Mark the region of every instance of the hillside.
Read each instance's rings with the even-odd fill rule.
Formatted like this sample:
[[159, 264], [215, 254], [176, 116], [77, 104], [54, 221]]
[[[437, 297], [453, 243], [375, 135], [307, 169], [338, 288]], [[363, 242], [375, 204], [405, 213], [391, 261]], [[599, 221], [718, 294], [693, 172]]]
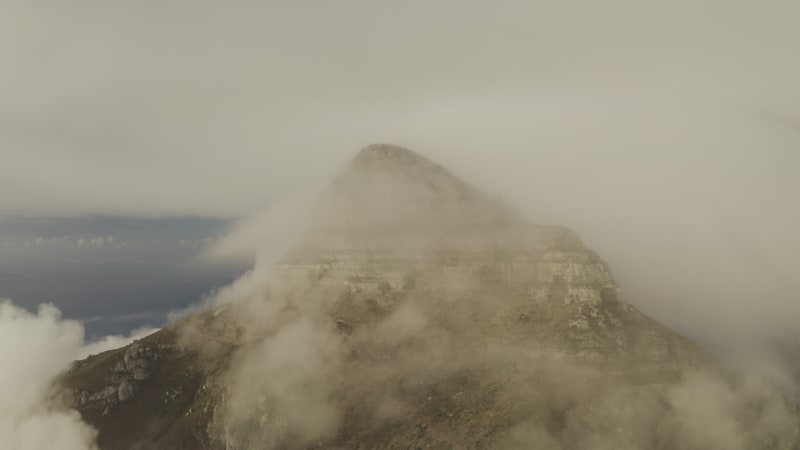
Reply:
[[[98, 428], [101, 449], [445, 448], [641, 449], [646, 448], [793, 448], [797, 441], [796, 424], [766, 419], [762, 412], [788, 407], [771, 394], [751, 394], [736, 375], [728, 372], [694, 344], [640, 313], [624, 296], [606, 263], [567, 228], [529, 224], [507, 204], [465, 183], [444, 168], [405, 148], [378, 144], [363, 149], [316, 204], [300, 241], [275, 265], [270, 276], [243, 289], [237, 301], [210, 309], [128, 346], [80, 361], [63, 379], [84, 419]], [[717, 415], [748, 430], [734, 441], [720, 439], [708, 425], [717, 423]], [[713, 412], [697, 410], [685, 396], [712, 396], [700, 401]], [[714, 409], [721, 398], [732, 397], [726, 408]]]

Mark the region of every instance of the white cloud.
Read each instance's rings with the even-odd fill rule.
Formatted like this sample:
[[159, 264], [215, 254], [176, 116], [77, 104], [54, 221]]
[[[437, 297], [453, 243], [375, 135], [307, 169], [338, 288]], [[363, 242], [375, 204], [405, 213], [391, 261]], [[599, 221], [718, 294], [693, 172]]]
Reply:
[[85, 236], [75, 237], [65, 236], [46, 238], [40, 236], [32, 239], [27, 239], [23, 241], [5, 241], [4, 244], [9, 247], [22, 246], [22, 247], [51, 248], [57, 247], [64, 248], [84, 248], [89, 249], [110, 248], [121, 248], [129, 244], [125, 241], [121, 242], [115, 240], [113, 236]]
[[160, 328], [147, 327], [144, 327], [133, 330], [128, 336], [118, 335], [109, 335], [90, 343], [83, 345], [78, 351], [75, 359], [83, 359], [91, 355], [95, 355], [110, 350], [125, 346], [136, 340], [141, 339], [160, 330]]
[[85, 450], [97, 448], [94, 443], [95, 431], [83, 422], [76, 411], [63, 408], [50, 399], [53, 381], [73, 360], [83, 341], [83, 328], [78, 322], [61, 319], [59, 311], [51, 305], [41, 305], [35, 315], [14, 305], [9, 301], [1, 301], [0, 306], [0, 358], [3, 362], [3, 368], [0, 372], [0, 442], [5, 450]]

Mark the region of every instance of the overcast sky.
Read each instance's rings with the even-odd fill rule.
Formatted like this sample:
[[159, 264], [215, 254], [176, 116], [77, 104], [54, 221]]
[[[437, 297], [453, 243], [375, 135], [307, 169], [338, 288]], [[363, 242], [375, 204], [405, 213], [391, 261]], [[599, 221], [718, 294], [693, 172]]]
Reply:
[[610, 262], [629, 300], [671, 326], [708, 340], [758, 336], [800, 338], [793, 320], [800, 315], [798, 268], [800, 205], [800, 3], [793, 1], [415, 1], [393, 2], [361, 1], [57, 1], [0, 1], [0, 214], [18, 217], [110, 215], [135, 217], [200, 216], [234, 219], [271, 207], [296, 193], [324, 185], [361, 146], [381, 141], [404, 145], [437, 160], [476, 185], [507, 198], [535, 221], [570, 226]]

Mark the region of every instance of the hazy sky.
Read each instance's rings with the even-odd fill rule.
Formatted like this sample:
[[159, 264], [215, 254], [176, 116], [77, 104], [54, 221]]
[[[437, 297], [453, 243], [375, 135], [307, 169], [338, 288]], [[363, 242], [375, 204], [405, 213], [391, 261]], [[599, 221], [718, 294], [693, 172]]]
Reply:
[[96, 1], [49, 2], [1, 2], [0, 48], [0, 214], [21, 216], [207, 216], [233, 219], [255, 213], [332, 177], [358, 148], [373, 142], [390, 142], [410, 147], [449, 167], [477, 185], [508, 198], [535, 221], [571, 226], [610, 262], [630, 301], [669, 324], [709, 340], [768, 335], [799, 337], [793, 320], [800, 315], [798, 264], [800, 212], [800, 32], [800, 3], [793, 1], [650, 1], [468, 2], [464, 1], [338, 2]]

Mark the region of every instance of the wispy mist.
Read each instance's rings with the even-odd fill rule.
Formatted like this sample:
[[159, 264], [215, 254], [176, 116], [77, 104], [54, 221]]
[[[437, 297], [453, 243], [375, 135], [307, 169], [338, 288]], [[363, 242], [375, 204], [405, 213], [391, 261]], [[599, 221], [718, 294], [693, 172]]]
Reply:
[[115, 3], [74, 8], [33, 2], [12, 2], [1, 27], [6, 35], [0, 53], [10, 69], [1, 77], [0, 211], [33, 214], [93, 214], [253, 216], [298, 192], [324, 186], [355, 149], [371, 142], [392, 142], [425, 152], [513, 202], [536, 222], [569, 225], [609, 260], [632, 301], [670, 325], [718, 346], [736, 338], [794, 341], [797, 281], [790, 271], [798, 245], [794, 230], [800, 225], [797, 142], [800, 137], [798, 34], [795, 2], [689, 1], [649, 4], [620, 0], [601, 4], [506, 2], [491, 6], [478, 2], [407, 2], [387, 8], [352, 0], [334, 5], [177, 2], [169, 5]]
[[[552, 322], [537, 316], [550, 310], [524, 310], [539, 282], [524, 270], [501, 276], [505, 252], [535, 253], [536, 233], [555, 233], [568, 249], [580, 246], [566, 229], [530, 227], [502, 203], [460, 183], [443, 169], [413, 162], [400, 174], [380, 169], [362, 153], [340, 179], [314, 203], [311, 221], [296, 223], [294, 246], [278, 255], [263, 249], [253, 271], [209, 301], [216, 321], [186, 328], [183, 344], [217, 359], [207, 337], [222, 335], [242, 343], [228, 372], [218, 380], [225, 395], [213, 423], [223, 443], [236, 448], [303, 446], [332, 441], [345, 446], [402, 436], [404, 426], [422, 426], [418, 446], [430, 435], [446, 442], [505, 448], [601, 449], [678, 448], [746, 449], [772, 446], [789, 449], [798, 439], [791, 384], [775, 384], [775, 380], [788, 379], [780, 365], [769, 364], [770, 373], [739, 367], [738, 375], [691, 352], [659, 357], [685, 345], [652, 331], [638, 331], [633, 318], [614, 340], [631, 343], [622, 356], [595, 349], [569, 351], [573, 327], [551, 330]], [[497, 260], [480, 270], [481, 255], [494, 254]], [[519, 324], [542, 319], [542, 324], [531, 329]], [[461, 433], [466, 423], [473, 423], [473, 434]], [[664, 338], [671, 342], [664, 350], [655, 344]], [[606, 317], [602, 306], [591, 317]]]
[[[231, 286], [212, 293], [207, 304], [253, 304], [242, 316], [257, 363], [242, 358], [231, 377], [263, 378], [295, 366], [298, 377], [285, 386], [266, 381], [231, 392], [230, 405], [244, 404], [248, 413], [231, 406], [230, 432], [251, 438], [248, 420], [264, 405], [249, 387], [284, 406], [289, 442], [307, 443], [335, 432], [344, 419], [336, 389], [326, 384], [311, 392], [300, 388], [348, 371], [340, 330], [325, 326], [308, 303], [269, 287], [273, 267], [301, 236], [311, 198], [345, 167], [354, 150], [373, 142], [393, 142], [422, 152], [510, 203], [533, 223], [569, 226], [610, 264], [626, 302], [692, 338], [739, 367], [756, 368], [787, 389], [796, 389], [797, 355], [800, 279], [795, 274], [800, 218], [800, 152], [800, 28], [796, 25], [800, 4], [790, 1], [557, 2], [411, 1], [389, 6], [355, 0], [326, 3], [180, 1], [171, 2], [51, 3], [11, 0], [0, 20], [0, 55], [6, 68], [0, 77], [0, 215], [18, 217], [99, 215], [148, 217], [201, 216], [239, 220], [227, 237], [215, 242], [187, 239], [182, 249], [203, 249], [202, 261], [255, 261], [254, 269]], [[761, 393], [758, 383], [716, 384], [701, 377], [689, 377], [666, 392], [611, 392], [574, 421], [557, 419], [561, 428], [596, 430], [565, 444], [549, 429], [518, 428], [506, 438], [509, 449], [530, 442], [575, 448], [618, 448], [620, 432], [630, 444], [649, 438], [608, 429], [605, 418], [630, 419], [676, 446], [747, 448], [758, 433], [742, 435], [741, 423], [753, 423], [773, 436], [789, 434], [782, 403], [771, 392], [759, 398], [761, 416], [750, 417], [751, 392]], [[8, 352], [34, 364], [30, 395], [2, 413], [4, 433], [27, 431], [4, 424], [30, 420], [64, 420], [76, 426], [75, 443], [91, 436], [70, 413], [46, 406], [44, 388], [81, 344], [77, 328], [46, 307], [34, 316], [3, 303], [5, 317], [7, 333], [30, 333], [30, 339], [4, 339]], [[416, 368], [459, 352], [430, 332], [432, 311], [414, 302], [377, 321], [376, 336], [396, 344], [419, 334], [427, 338], [405, 356], [424, 360], [404, 367]], [[23, 232], [4, 241], [0, 256], [19, 262], [33, 251], [73, 258], [75, 249], [106, 251], [123, 243], [106, 233], [42, 237]], [[544, 404], [570, 405], [581, 382], [566, 383]], [[376, 418], [392, 417], [406, 409], [393, 400], [370, 403]], [[318, 412], [319, 429], [309, 429], [293, 406]], [[39, 331], [69, 347], [56, 354], [35, 339]], [[28, 372], [7, 375], [2, 395], [17, 391]], [[165, 312], [180, 305], [150, 304], [129, 313]], [[385, 369], [379, 365], [355, 372], [380, 381]], [[555, 370], [543, 379], [561, 380], [570, 370]], [[643, 409], [626, 409], [632, 395]], [[6, 281], [20, 274], [3, 268]], [[30, 353], [16, 346], [34, 344]]]

